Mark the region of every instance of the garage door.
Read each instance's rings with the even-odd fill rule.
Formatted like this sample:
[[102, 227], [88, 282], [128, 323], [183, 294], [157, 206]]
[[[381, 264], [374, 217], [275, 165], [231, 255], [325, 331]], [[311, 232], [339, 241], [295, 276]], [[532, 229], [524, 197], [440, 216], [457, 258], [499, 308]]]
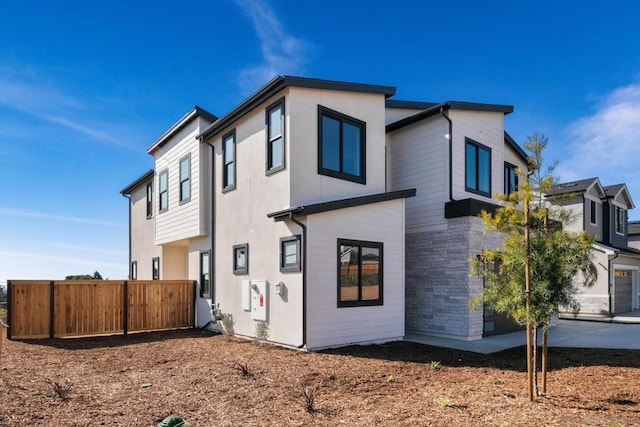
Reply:
[[614, 313], [622, 313], [632, 311], [632, 275], [631, 271], [617, 270], [615, 271], [614, 302]]

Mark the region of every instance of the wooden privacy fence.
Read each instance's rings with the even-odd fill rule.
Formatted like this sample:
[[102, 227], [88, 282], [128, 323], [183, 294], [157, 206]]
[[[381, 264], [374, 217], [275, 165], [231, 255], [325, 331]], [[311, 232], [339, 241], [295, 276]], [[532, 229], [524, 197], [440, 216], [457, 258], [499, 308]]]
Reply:
[[8, 325], [7, 338], [12, 339], [27, 339], [116, 334], [126, 334], [130, 332], [172, 329], [195, 326], [195, 299], [196, 285], [194, 281], [184, 280], [127, 281], [101, 280], [30, 281], [26, 280], [9, 280], [8, 284]]

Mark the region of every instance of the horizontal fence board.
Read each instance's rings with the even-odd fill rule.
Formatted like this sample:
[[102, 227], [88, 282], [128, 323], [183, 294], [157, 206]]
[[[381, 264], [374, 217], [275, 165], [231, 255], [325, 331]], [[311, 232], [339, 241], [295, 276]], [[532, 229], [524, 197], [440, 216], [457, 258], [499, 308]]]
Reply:
[[[190, 280], [148, 281], [125, 281], [103, 280], [27, 281], [9, 281], [10, 302], [9, 319], [12, 339], [49, 338], [52, 333], [55, 338], [78, 336], [109, 335], [145, 331], [194, 327], [194, 296], [195, 282]], [[127, 289], [127, 306], [125, 307], [125, 289]], [[124, 323], [127, 318], [127, 332]]]

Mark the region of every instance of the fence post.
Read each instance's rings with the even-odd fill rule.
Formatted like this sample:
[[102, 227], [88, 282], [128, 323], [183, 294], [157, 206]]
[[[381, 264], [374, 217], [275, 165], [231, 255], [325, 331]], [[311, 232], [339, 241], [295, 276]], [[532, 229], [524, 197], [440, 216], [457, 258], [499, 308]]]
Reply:
[[55, 332], [55, 283], [54, 281], [50, 281], [50, 326], [49, 328], [50, 338], [54, 338]]
[[197, 282], [193, 280], [193, 299], [192, 303], [193, 319], [193, 328], [197, 328], [197, 315], [196, 311], [197, 307], [196, 301], [197, 295]]
[[[12, 300], [11, 293], [12, 285], [11, 280], [7, 280], [7, 322], [10, 326], [12, 322], [11, 314], [12, 312]], [[6, 330], [7, 338], [7, 339], [11, 339], [11, 330], [8, 326]]]
[[128, 301], [128, 281], [126, 280], [124, 281], [123, 292], [123, 334], [126, 336], [128, 333], [128, 312], [129, 308]]

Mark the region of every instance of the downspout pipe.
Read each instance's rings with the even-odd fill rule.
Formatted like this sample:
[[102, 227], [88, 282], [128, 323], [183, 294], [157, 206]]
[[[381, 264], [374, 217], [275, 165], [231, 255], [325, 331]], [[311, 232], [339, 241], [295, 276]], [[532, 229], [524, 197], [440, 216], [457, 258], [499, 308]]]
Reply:
[[445, 108], [443, 105], [440, 109], [440, 113], [448, 122], [449, 130], [448, 134], [449, 138], [449, 172], [448, 170], [449, 176], [449, 200], [453, 202], [455, 200], [453, 197], [453, 175], [452, 171], [453, 167], [452, 163], [453, 151], [453, 128], [452, 121], [449, 116], [445, 115]]
[[305, 224], [299, 221], [290, 212], [289, 217], [291, 221], [301, 227], [302, 231], [303, 246], [302, 261], [302, 344], [297, 347], [302, 348], [306, 346], [307, 342], [307, 262], [306, 258], [307, 254], [307, 228]]
[[128, 199], [128, 256], [128, 278], [131, 279], [131, 272], [132, 260], [131, 256], [132, 242], [131, 234], [132, 228], [132, 223], [131, 194], [121, 194]]
[[[211, 309], [213, 310], [215, 306], [215, 297], [216, 293], [215, 291], [216, 287], [215, 285], [217, 278], [215, 271], [215, 203], [215, 194], [214, 190], [215, 178], [215, 173], [214, 169], [215, 163], [215, 153], [214, 144], [209, 142], [202, 137], [201, 137], [199, 141], [211, 147], [211, 160], [210, 164], [211, 180], [210, 182], [211, 186], [209, 193], [211, 197], [210, 207], [211, 212], [210, 217], [210, 267], [211, 305]], [[203, 327], [206, 328], [211, 321]]]

